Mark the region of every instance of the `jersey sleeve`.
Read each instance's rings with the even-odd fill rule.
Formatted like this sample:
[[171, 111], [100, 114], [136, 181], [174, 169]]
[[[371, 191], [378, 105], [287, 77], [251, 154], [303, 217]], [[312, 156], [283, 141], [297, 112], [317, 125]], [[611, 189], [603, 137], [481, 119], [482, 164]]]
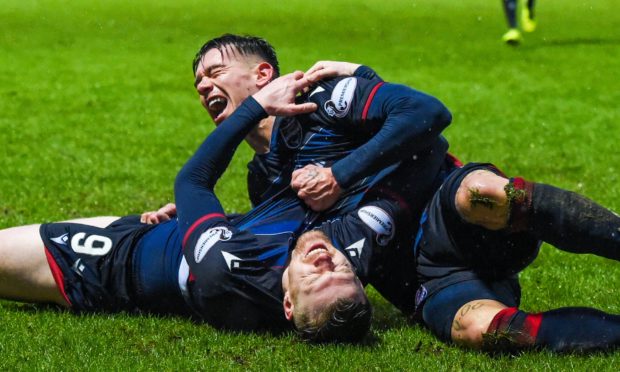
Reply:
[[[252, 97], [248, 97], [231, 116], [212, 132], [188, 161], [177, 175], [175, 182], [175, 197], [177, 205], [179, 230], [183, 240], [183, 246], [190, 239], [192, 234], [201, 234], [211, 225], [225, 219], [222, 207], [213, 190], [217, 181], [229, 164], [236, 149], [247, 134], [257, 122], [267, 116], [266, 112]], [[191, 269], [191, 260], [188, 256], [188, 261]]]
[[178, 174], [175, 183], [175, 197], [177, 202], [179, 234], [182, 238], [183, 255], [189, 271], [188, 286], [188, 300], [194, 309], [206, 320], [214, 325], [233, 328], [254, 327], [254, 323], [237, 321], [232, 314], [238, 314], [239, 309], [244, 308], [251, 312], [251, 302], [236, 283], [231, 271], [239, 261], [239, 248], [257, 247], [256, 235], [248, 232], [241, 231], [228, 222], [223, 213], [223, 209], [213, 190], [217, 181], [228, 165], [237, 147], [256, 123], [267, 116], [266, 111], [250, 96], [235, 111], [232, 115], [212, 132]]
[[379, 82], [383, 82], [383, 79], [371, 68], [369, 66], [361, 65], [362, 66], [358, 67], [354, 73], [354, 76], [369, 80], [370, 81], [378, 83]]
[[346, 188], [363, 178], [370, 175], [396, 162], [410, 157], [414, 154], [429, 147], [451, 121], [451, 114], [440, 101], [433, 97], [405, 86], [355, 77], [348, 77], [325, 81], [307, 95], [308, 100], [317, 104], [319, 109], [310, 115], [310, 120], [320, 121], [329, 125], [341, 125], [349, 128], [351, 135], [364, 136], [369, 140], [351, 153], [333, 164], [332, 169], [334, 176], [341, 187]]

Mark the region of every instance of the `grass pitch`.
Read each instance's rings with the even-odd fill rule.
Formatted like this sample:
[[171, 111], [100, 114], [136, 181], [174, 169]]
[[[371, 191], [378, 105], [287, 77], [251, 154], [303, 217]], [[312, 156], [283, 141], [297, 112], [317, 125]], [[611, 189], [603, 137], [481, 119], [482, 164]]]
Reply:
[[[620, 5], [614, 0], [568, 2], [549, 0], [538, 3], [539, 29], [515, 49], [499, 42], [506, 28], [499, 0], [369, 1], [312, 1], [262, 2], [240, 1], [104, 1], [4, 0], [0, 14], [0, 227], [99, 215], [121, 215], [153, 209], [171, 200], [173, 179], [179, 168], [213, 127], [192, 88], [191, 58], [206, 39], [228, 32], [266, 36], [279, 52], [282, 70], [305, 69], [320, 59], [357, 61], [374, 67], [386, 80], [408, 84], [438, 97], [451, 109], [455, 120], [446, 132], [453, 152], [466, 161], [492, 161], [510, 174], [558, 185], [584, 194], [616, 210], [620, 210], [618, 76], [620, 69]], [[411, 370], [618, 370], [620, 355], [560, 356], [543, 352], [496, 358], [442, 344], [422, 328], [408, 325], [388, 303], [374, 295], [376, 310], [372, 339], [364, 346], [312, 346], [298, 342], [292, 336], [240, 335], [221, 332], [183, 319], [119, 314], [74, 315], [42, 307], [0, 301], [0, 368], [4, 370], [32, 369], [91, 370], [192, 370], [249, 369], [253, 370], [378, 369]], [[597, 257], [569, 255], [544, 245], [540, 258], [522, 274], [524, 310], [537, 311], [564, 306], [593, 306], [612, 313], [620, 313], [620, 265]], [[229, 211], [247, 211], [245, 165], [252, 153], [244, 144], [217, 189]]]

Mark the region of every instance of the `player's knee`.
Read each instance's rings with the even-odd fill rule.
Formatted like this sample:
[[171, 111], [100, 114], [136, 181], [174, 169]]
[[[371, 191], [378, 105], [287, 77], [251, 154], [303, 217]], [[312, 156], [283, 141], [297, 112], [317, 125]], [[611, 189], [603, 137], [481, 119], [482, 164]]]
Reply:
[[478, 319], [468, 321], [464, 320], [459, 321], [455, 320], [452, 326], [452, 341], [459, 345], [474, 348], [478, 348], [482, 347], [483, 341], [483, 336], [486, 332], [488, 328], [488, 324]]
[[451, 332], [451, 337], [454, 342], [459, 345], [474, 348], [481, 348], [484, 344], [485, 338], [489, 328], [495, 316], [506, 307], [502, 303], [492, 300], [476, 300], [463, 305], [457, 312], [453, 320]]
[[460, 216], [468, 223], [479, 225], [491, 230], [498, 230], [506, 227], [509, 215], [509, 202], [504, 189], [508, 183], [508, 179], [497, 175], [489, 171], [483, 170], [477, 170], [465, 176], [458, 189], [455, 198], [455, 202], [456, 208]]

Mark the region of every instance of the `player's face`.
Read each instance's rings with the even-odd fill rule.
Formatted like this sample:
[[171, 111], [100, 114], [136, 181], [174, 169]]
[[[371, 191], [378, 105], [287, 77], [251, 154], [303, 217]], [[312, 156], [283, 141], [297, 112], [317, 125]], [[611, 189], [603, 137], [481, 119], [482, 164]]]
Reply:
[[198, 65], [195, 75], [195, 87], [200, 97], [201, 103], [206, 109], [217, 126], [233, 113], [236, 108], [249, 96], [258, 91], [256, 84], [256, 67], [259, 62], [255, 57], [242, 55], [232, 47], [227, 47], [221, 50], [211, 49], [205, 54]]
[[353, 271], [351, 264], [345, 256], [333, 246], [327, 237], [321, 231], [310, 231], [300, 237], [291, 255], [291, 260], [283, 276], [283, 287], [288, 293], [293, 306], [313, 314], [340, 298], [361, 299], [365, 297], [363, 286]]

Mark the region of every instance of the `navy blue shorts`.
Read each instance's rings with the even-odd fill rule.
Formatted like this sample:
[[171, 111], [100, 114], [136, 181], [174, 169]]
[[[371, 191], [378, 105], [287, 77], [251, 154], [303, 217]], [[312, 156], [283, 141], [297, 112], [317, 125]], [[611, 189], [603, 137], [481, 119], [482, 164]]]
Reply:
[[136, 242], [152, 225], [141, 224], [138, 216], [130, 216], [119, 219], [104, 229], [76, 223], [54, 223], [40, 225], [40, 235], [44, 244], [49, 264], [60, 291], [75, 311], [112, 311], [129, 310], [133, 308], [133, 284], [131, 266], [131, 258]]
[[188, 311], [180, 291], [178, 276], [180, 263], [182, 258], [181, 246], [176, 233], [176, 221], [154, 225], [141, 224], [138, 216], [126, 216], [103, 228], [73, 223], [61, 223], [43, 224], [40, 228], [40, 235], [43, 240], [49, 264], [59, 289], [74, 311], [140, 311], [160, 313], [184, 313]]
[[417, 260], [416, 269], [421, 286], [418, 290], [416, 298], [416, 314], [421, 315], [425, 324], [441, 339], [450, 340], [450, 327], [457, 310], [466, 303], [478, 299], [489, 299], [496, 300], [510, 306], [515, 306], [519, 303], [520, 293], [517, 274], [533, 261], [538, 253], [541, 242], [527, 233], [510, 233], [502, 230], [492, 231], [463, 221], [457, 211], [454, 201], [457, 190], [466, 175], [476, 170], [486, 170], [504, 176], [497, 168], [490, 164], [470, 163], [453, 171], [446, 179], [430, 201], [422, 217], [414, 248]]

